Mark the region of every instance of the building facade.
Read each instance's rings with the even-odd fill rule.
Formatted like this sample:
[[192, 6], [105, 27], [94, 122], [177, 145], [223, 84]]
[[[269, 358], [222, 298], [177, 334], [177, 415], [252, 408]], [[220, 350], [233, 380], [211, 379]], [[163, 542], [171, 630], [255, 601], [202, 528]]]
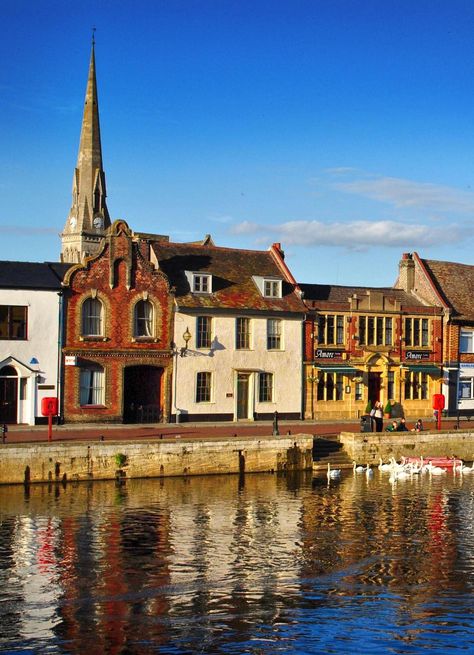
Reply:
[[38, 263], [2, 261], [0, 265], [0, 424], [14, 424], [19, 423], [31, 425], [45, 421], [41, 409], [43, 398], [58, 397], [61, 392], [61, 378], [60, 374], [62, 322], [62, 294], [61, 281], [69, 266], [56, 263]]
[[66, 326], [63, 351], [64, 361], [64, 419], [69, 422], [156, 422], [169, 420], [171, 396], [172, 362], [172, 316], [173, 298], [167, 276], [151, 264], [149, 256], [149, 242], [133, 234], [124, 221], [115, 221], [106, 233], [99, 253], [70, 268], [63, 280]]
[[409, 289], [428, 302], [437, 303], [443, 310], [442, 334], [443, 354], [442, 358], [443, 370], [441, 391], [445, 397], [446, 409], [449, 415], [456, 415], [458, 411], [470, 410], [474, 412], [474, 266], [451, 262], [423, 259], [415, 252], [402, 255], [409, 275], [399, 277], [396, 285]]
[[308, 311], [305, 323], [304, 379], [305, 389], [305, 418], [318, 419], [359, 418], [370, 411], [376, 401], [380, 400], [390, 416], [413, 416], [424, 417], [432, 415], [432, 395], [439, 392], [442, 372], [442, 309], [417, 298], [401, 289], [387, 288], [370, 288], [300, 284]]
[[208, 236], [201, 244], [181, 244], [162, 241], [153, 244], [152, 248], [159, 269], [165, 272], [175, 289], [174, 341], [175, 349], [172, 415], [175, 421], [238, 420], [248, 421], [271, 419], [277, 410], [281, 418], [302, 418], [301, 378], [302, 372], [302, 325], [304, 306], [299, 296], [295, 282], [285, 264], [280, 245], [275, 243], [268, 251], [251, 251], [216, 247]]

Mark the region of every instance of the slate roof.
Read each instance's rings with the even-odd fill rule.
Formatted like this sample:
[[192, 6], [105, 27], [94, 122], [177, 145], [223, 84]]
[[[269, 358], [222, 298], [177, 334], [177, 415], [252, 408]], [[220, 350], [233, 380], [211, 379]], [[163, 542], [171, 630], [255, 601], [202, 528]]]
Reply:
[[460, 320], [474, 321], [474, 266], [464, 264], [442, 261], [421, 259], [437, 290], [446, 303], [453, 309], [453, 318]]
[[427, 307], [422, 302], [403, 290], [390, 287], [361, 287], [330, 285], [315, 284], [299, 284], [300, 289], [304, 292], [304, 299], [308, 306], [313, 307], [320, 303], [325, 303], [346, 304], [349, 309], [349, 298], [354, 295], [361, 297], [367, 296], [367, 291], [379, 292], [384, 294], [384, 296], [400, 302], [402, 307]]
[[73, 265], [56, 262], [32, 262], [0, 261], [0, 289], [23, 289], [46, 290], [61, 290], [61, 282], [66, 271]]
[[[269, 251], [257, 251], [227, 248], [215, 246], [210, 239], [200, 243], [188, 243], [154, 242], [152, 247], [159, 263], [159, 268], [169, 277], [171, 285], [176, 288], [176, 300], [179, 306], [183, 308], [234, 310], [304, 313], [305, 309], [304, 305], [295, 291], [295, 285], [285, 281], [285, 277]], [[212, 294], [192, 294], [184, 271], [208, 273], [212, 274]], [[267, 298], [262, 296], [252, 276], [267, 276], [283, 280], [282, 289], [282, 298]]]

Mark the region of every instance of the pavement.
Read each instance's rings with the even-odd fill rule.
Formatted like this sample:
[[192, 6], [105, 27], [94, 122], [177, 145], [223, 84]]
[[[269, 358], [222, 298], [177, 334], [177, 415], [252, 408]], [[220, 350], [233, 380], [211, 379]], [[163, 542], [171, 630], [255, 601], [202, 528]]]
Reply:
[[[63, 441], [129, 440], [197, 438], [256, 436], [271, 436], [273, 432], [273, 421], [258, 421], [254, 422], [210, 422], [170, 424], [80, 424], [74, 423], [52, 426], [52, 441]], [[317, 436], [338, 435], [341, 431], [360, 432], [360, 421], [321, 421], [306, 420], [302, 421], [279, 421], [278, 426], [280, 436], [291, 434], [311, 434]], [[6, 444], [48, 442], [48, 425], [31, 426], [23, 425], [9, 425], [5, 441]], [[451, 429], [457, 424], [455, 419], [443, 419], [442, 430]], [[435, 422], [427, 420], [425, 426], [427, 430], [436, 430]], [[462, 421], [460, 428], [471, 428], [470, 422]], [[416, 422], [407, 420], [409, 427]], [[391, 420], [386, 420], [387, 426]]]

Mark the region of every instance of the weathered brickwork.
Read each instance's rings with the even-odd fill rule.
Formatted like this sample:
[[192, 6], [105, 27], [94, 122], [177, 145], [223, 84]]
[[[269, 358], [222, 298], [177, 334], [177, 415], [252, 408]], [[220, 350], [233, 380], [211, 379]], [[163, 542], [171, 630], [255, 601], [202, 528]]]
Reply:
[[[171, 398], [172, 350], [171, 346], [173, 297], [167, 277], [151, 265], [143, 256], [140, 241], [135, 238], [124, 221], [116, 221], [109, 230], [99, 254], [71, 268], [64, 280], [67, 319], [63, 351], [68, 363], [73, 356], [75, 365], [66, 365], [64, 379], [64, 417], [66, 421], [123, 421], [127, 410], [125, 404], [128, 397], [143, 410], [145, 405], [157, 405], [158, 417], [164, 420], [168, 417]], [[81, 371], [98, 365], [103, 372], [103, 394], [100, 402], [81, 403]], [[101, 328], [99, 334], [87, 334], [83, 324], [85, 304], [90, 298], [99, 301], [101, 308]], [[144, 335], [137, 335], [135, 317], [137, 302], [146, 301], [152, 308], [151, 326]], [[127, 368], [135, 371], [127, 381]], [[130, 415], [130, 421], [139, 417]]]

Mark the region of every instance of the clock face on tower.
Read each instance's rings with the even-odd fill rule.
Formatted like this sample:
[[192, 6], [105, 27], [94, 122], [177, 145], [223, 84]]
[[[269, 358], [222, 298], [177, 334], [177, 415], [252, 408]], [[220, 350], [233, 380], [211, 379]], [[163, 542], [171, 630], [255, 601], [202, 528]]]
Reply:
[[102, 217], [98, 216], [96, 216], [93, 221], [93, 224], [95, 228], [100, 229], [103, 227], [103, 221]]
[[71, 216], [69, 220], [70, 227], [74, 229], [76, 227], [77, 221], [76, 217], [75, 216]]

